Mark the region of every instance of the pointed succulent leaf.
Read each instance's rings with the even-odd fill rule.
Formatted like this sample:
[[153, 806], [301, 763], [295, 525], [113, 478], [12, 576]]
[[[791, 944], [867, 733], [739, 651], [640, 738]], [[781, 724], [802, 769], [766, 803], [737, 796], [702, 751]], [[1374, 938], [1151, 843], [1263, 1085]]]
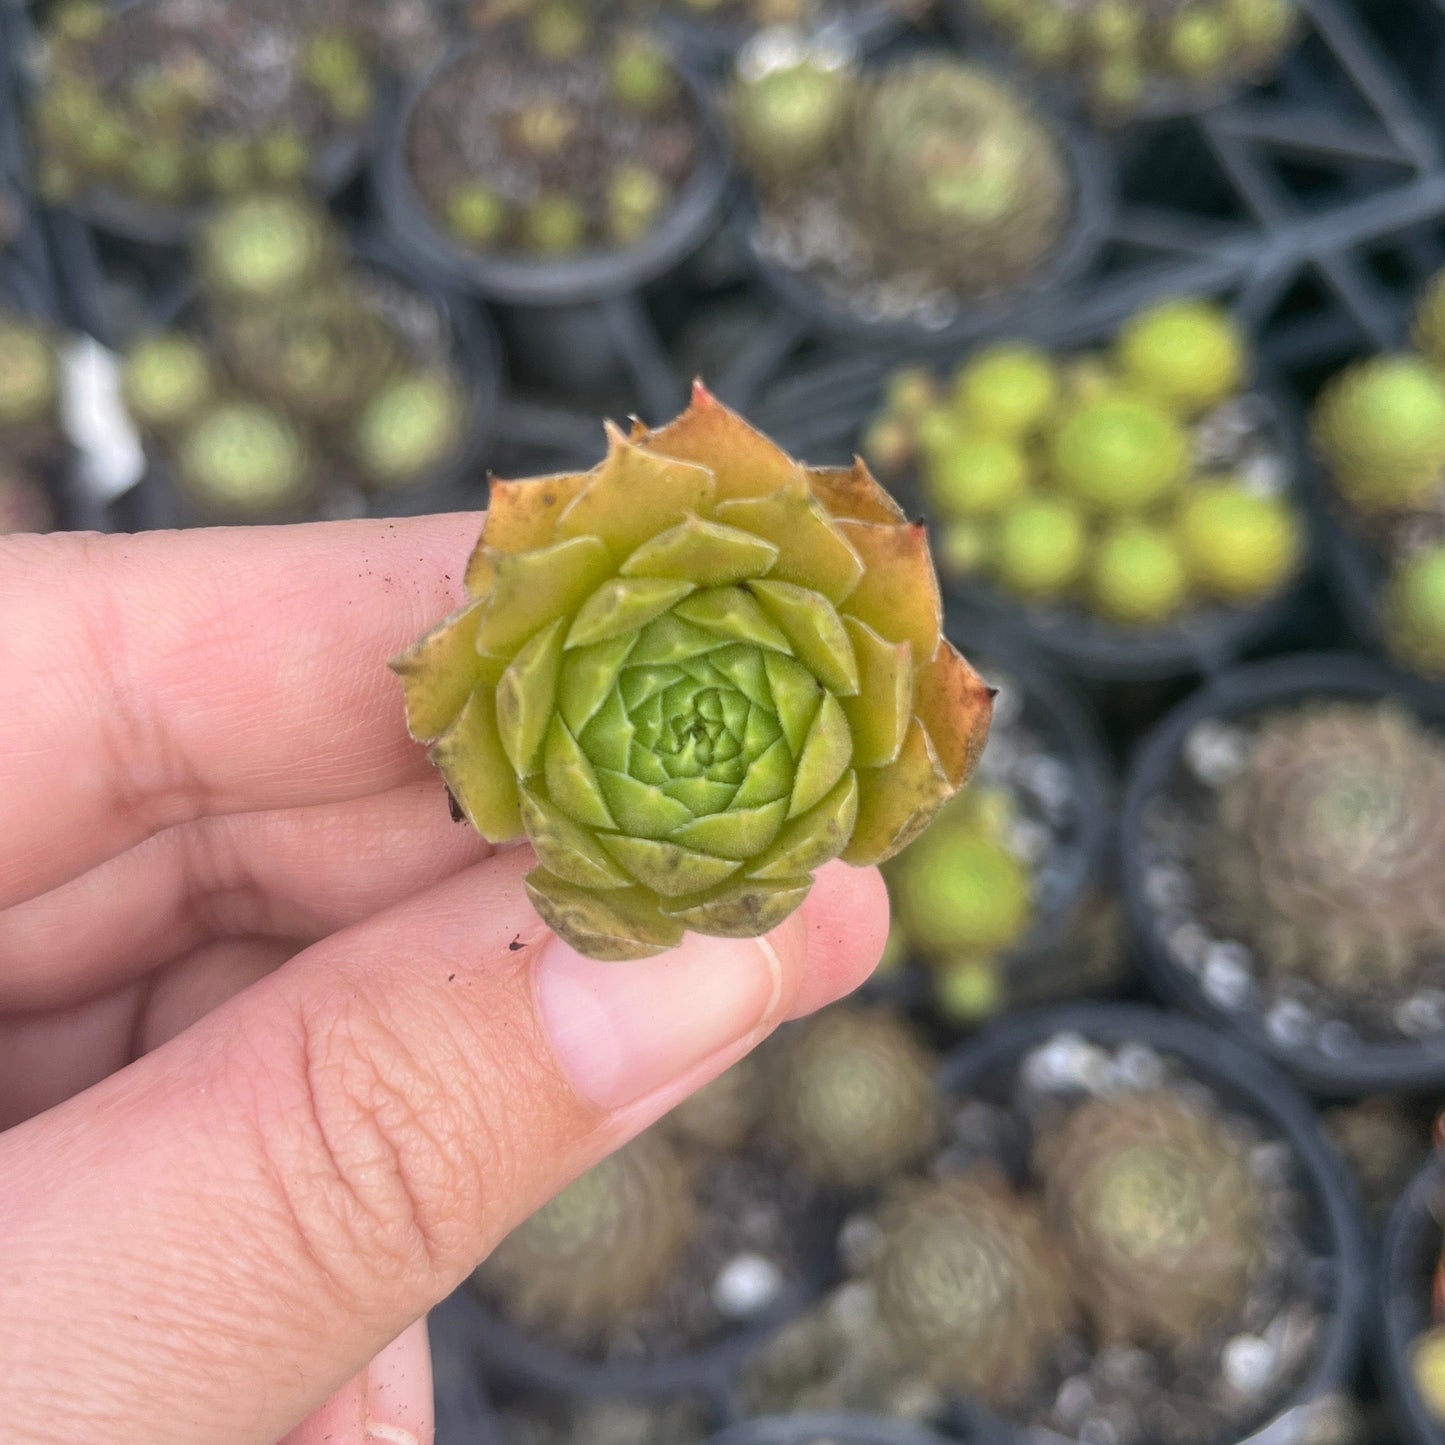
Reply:
[[450, 793], [471, 824], [487, 841], [498, 843], [511, 840], [523, 832], [517, 781], [503, 747], [497, 724], [495, 692], [489, 688], [474, 689], [460, 715], [436, 742], [430, 755], [446, 781]]
[[793, 473], [795, 462], [775, 444], [716, 401], [700, 383], [694, 386], [692, 406], [677, 420], [647, 435], [640, 444], [663, 456], [693, 462], [708, 468], [715, 478], [719, 503], [738, 497], [766, 496], [782, 488]]
[[762, 536], [717, 522], [703, 520], [693, 516], [642, 543], [620, 568], [622, 576], [646, 576], [685, 580], [709, 587], [718, 587], [768, 575], [778, 558], [779, 548]]
[[812, 494], [804, 474], [799, 469], [781, 491], [770, 496], [734, 499], [718, 507], [718, 519], [775, 543], [779, 554], [770, 577], [822, 593], [836, 604], [842, 602], [857, 584], [863, 569], [860, 558]]
[[[489, 491], [489, 506], [476, 558], [486, 549], [494, 553], [521, 553], [545, 547], [557, 539], [557, 523], [568, 504], [590, 481], [592, 473], [576, 473], [519, 481], [492, 480]], [[468, 591], [479, 594], [472, 584], [472, 570], [470, 565], [467, 576]]]
[[908, 641], [912, 648], [915, 665], [921, 666], [930, 661], [941, 640], [941, 598], [924, 528], [920, 523], [898, 527], [844, 520], [838, 525], [863, 559], [865, 568], [862, 580], [848, 600], [847, 611], [893, 642]]
[[825, 687], [844, 695], [855, 693], [859, 682], [857, 664], [849, 638], [837, 611], [821, 593], [789, 583], [767, 579], [750, 584], [754, 593], [781, 628], [797, 657], [811, 669]]
[[906, 642], [892, 644], [855, 617], [844, 619], [858, 664], [860, 681], [858, 693], [841, 699], [852, 731], [855, 763], [861, 767], [879, 767], [892, 762], [901, 750], [910, 722], [913, 707], [914, 675], [910, 645]]
[[559, 878], [585, 888], [609, 889], [633, 886], [633, 878], [612, 859], [602, 847], [596, 832], [580, 824], [539, 792], [525, 786], [521, 790], [521, 814], [527, 835], [541, 865]]
[[800, 906], [811, 887], [812, 878], [806, 877], [788, 880], [758, 881], [749, 880], [734, 886], [725, 885], [713, 894], [674, 906], [662, 905], [666, 915], [693, 930], [724, 937], [757, 937], [778, 926]]
[[813, 492], [830, 516], [836, 520], [847, 518], [886, 525], [899, 525], [906, 521], [905, 514], [895, 501], [874, 478], [860, 459], [856, 459], [851, 468], [813, 468], [808, 471], [809, 483]]
[[847, 771], [830, 792], [810, 810], [790, 819], [769, 848], [754, 855], [758, 860], [748, 868], [748, 876], [757, 879], [789, 879], [808, 874], [840, 855], [853, 832], [858, 810], [858, 786], [856, 772]]
[[526, 876], [524, 884], [534, 908], [549, 928], [588, 956], [605, 961], [619, 961], [649, 957], [665, 951], [681, 941], [686, 928], [680, 921], [663, 916], [655, 894], [641, 887], [598, 892], [577, 886], [538, 867]]
[[566, 641], [569, 648], [583, 647], [625, 636], [632, 637], [646, 624], [674, 609], [676, 604], [695, 590], [694, 583], [669, 579], [644, 578], [614, 579], [604, 584], [586, 600], [574, 620]]
[[559, 617], [572, 615], [606, 579], [610, 565], [606, 548], [595, 538], [575, 538], [531, 552], [502, 555], [497, 560], [496, 582], [478, 628], [478, 649], [496, 655], [512, 655], [539, 630]]
[[476, 652], [476, 639], [482, 604], [474, 603], [437, 626], [391, 664], [402, 680], [409, 732], [419, 741], [428, 742], [438, 737], [460, 713], [472, 691], [480, 683], [496, 683], [505, 665], [494, 659], [483, 660]]
[[887, 767], [862, 770], [859, 775], [859, 808], [853, 836], [842, 855], [847, 862], [864, 865], [885, 861], [906, 846], [953, 791], [924, 728], [915, 720], [898, 758]]

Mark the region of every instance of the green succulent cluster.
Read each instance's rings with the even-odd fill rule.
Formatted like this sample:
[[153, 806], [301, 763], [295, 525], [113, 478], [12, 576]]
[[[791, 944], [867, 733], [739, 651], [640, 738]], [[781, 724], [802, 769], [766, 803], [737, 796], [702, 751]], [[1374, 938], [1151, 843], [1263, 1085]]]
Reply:
[[351, 268], [343, 240], [325, 210], [290, 193], [257, 193], [219, 209], [197, 242], [196, 269], [201, 287], [200, 313], [191, 328], [156, 333], [139, 341], [124, 358], [121, 389], [131, 415], [148, 440], [169, 457], [176, 481], [200, 515], [243, 520], [300, 515], [314, 504], [325, 475], [349, 478], [368, 493], [383, 495], [422, 481], [455, 452], [465, 430], [468, 405], [459, 379], [449, 368], [415, 361], [402, 331], [368, 297], [361, 273]]
[[1384, 638], [1392, 654], [1405, 665], [1432, 678], [1445, 678], [1445, 273], [1434, 276], [1418, 300], [1412, 329], [1413, 351], [1372, 357], [1347, 367], [1324, 387], [1312, 413], [1312, 440], [1350, 522], [1382, 556], [1388, 572], [1380, 607]]
[[[250, 23], [244, 6], [230, 16], [209, 14], [193, 23], [157, 6], [118, 7], [95, 0], [68, 0], [54, 11], [46, 24], [42, 82], [37, 88], [32, 121], [39, 149], [39, 187], [51, 200], [66, 200], [92, 186], [102, 186], [145, 202], [171, 204], [235, 195], [260, 187], [297, 184], [309, 174], [317, 147], [326, 139], [367, 122], [374, 105], [374, 80], [364, 47], [344, 31], [326, 29], [297, 12], [285, 59], [289, 76], [283, 97], [270, 108], [254, 104], [247, 73], [230, 69], [235, 47], [224, 29]], [[229, 90], [246, 91], [245, 102], [237, 106]]]
[[773, 1056], [767, 1130], [786, 1158], [806, 1176], [826, 1187], [853, 1189], [875, 1186], [917, 1162], [935, 1141], [937, 1128], [932, 1056], [905, 1021], [886, 1009], [830, 1009], [782, 1038]]
[[961, 296], [979, 296], [1013, 287], [1025, 280], [1058, 245], [1074, 205], [1065, 159], [1056, 137], [1023, 96], [1004, 81], [964, 62], [929, 58], [889, 67], [876, 76], [861, 74], [821, 43], [766, 64], [741, 66], [732, 84], [730, 107], [739, 153], [774, 205], [795, 203], [798, 195], [822, 188], [839, 205], [869, 246], [874, 270], [880, 274], [917, 273]]
[[1046, 1213], [1079, 1281], [1080, 1297], [1102, 1339], [1167, 1345], [1188, 1343], [1236, 1323], [1259, 1252], [1263, 1202], [1243, 1151], [1216, 1119], [1171, 1092], [1160, 1092], [1094, 1100], [1075, 1109], [1055, 1134], [1045, 1137], [1038, 1147], [1034, 1170], [1043, 1183]]
[[578, 1347], [597, 1342], [628, 1315], [658, 1300], [696, 1234], [698, 1214], [693, 1164], [663, 1132], [654, 1128], [589, 1170], [505, 1238], [473, 1275], [473, 1285], [500, 1305], [511, 1319], [526, 1328], [542, 1330]]
[[1221, 794], [1204, 865], [1225, 920], [1258, 952], [1265, 966], [1283, 975], [1307, 975], [1335, 990], [1357, 993], [1415, 976], [1425, 959], [1445, 947], [1445, 896], [1438, 883], [1445, 874], [1445, 742], [1403, 710], [1388, 704], [1318, 702], [1268, 717], [1260, 726], [1244, 770]]
[[887, 866], [887, 878], [894, 911], [894, 931], [906, 955], [921, 959], [929, 970], [936, 1006], [943, 1016], [960, 1023], [973, 1023], [996, 1012], [1004, 998], [1003, 972], [1009, 951], [1026, 936], [1036, 916], [1032, 870], [1009, 846], [1013, 802], [1005, 791], [974, 786], [949, 804], [933, 827]]
[[1262, 493], [1237, 476], [1201, 470], [1194, 458], [1193, 428], [1246, 387], [1252, 365], [1246, 343], [1229, 317], [1210, 302], [1182, 297], [1151, 305], [1126, 322], [1108, 353], [1061, 361], [1032, 346], [1007, 342], [977, 352], [959, 367], [948, 386], [913, 367], [896, 374], [882, 410], [866, 431], [863, 450], [885, 475], [917, 468], [926, 500], [944, 528], [940, 551], [945, 568], [958, 578], [983, 577], [1022, 603], [1070, 601], [1117, 625], [1156, 627], [1201, 604], [1249, 606], [1278, 591], [1296, 575], [1304, 553], [1302, 519], [1288, 499]]
[[1003, 1408], [1023, 1396], [1043, 1372], [1052, 1351], [1073, 1323], [1075, 1312], [1068, 1269], [1035, 1204], [989, 1172], [977, 1171], [969, 1176], [903, 1187], [878, 1217], [879, 1243], [870, 1271], [880, 1322], [892, 1339], [902, 1363], [938, 1384]]
[[1032, 64], [1082, 78], [1097, 111], [1109, 119], [1125, 119], [1162, 83], [1217, 85], [1260, 81], [1277, 65], [1297, 31], [1297, 0], [973, 0], [981, 14], [1011, 40]]
[[[451, 239], [470, 250], [515, 252], [555, 258], [598, 247], [624, 248], [640, 243], [656, 229], [673, 207], [683, 174], [647, 160], [648, 147], [629, 140], [630, 149], [604, 146], [597, 151], [597, 167], [580, 178], [574, 161], [579, 141], [596, 148], [598, 135], [614, 128], [631, 136], [637, 128], [676, 124], [683, 85], [668, 51], [644, 28], [596, 25], [587, 7], [570, 0], [540, 0], [529, 7], [521, 41], [544, 71], [558, 69], [515, 100], [497, 120], [498, 148], [506, 160], [495, 175], [464, 173], [429, 200]], [[582, 99], [591, 84], [600, 87], [600, 98]]]

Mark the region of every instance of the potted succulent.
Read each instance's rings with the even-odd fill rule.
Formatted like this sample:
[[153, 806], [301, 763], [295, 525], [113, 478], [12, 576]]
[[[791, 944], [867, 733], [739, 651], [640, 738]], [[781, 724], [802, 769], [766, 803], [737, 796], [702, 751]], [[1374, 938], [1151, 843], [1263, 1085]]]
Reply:
[[1332, 378], [1318, 398], [1311, 416], [1312, 442], [1322, 465], [1326, 487], [1327, 530], [1333, 577], [1353, 625], [1366, 637], [1380, 640], [1395, 661], [1438, 683], [1445, 683], [1445, 374], [1445, 275], [1442, 271], [1427, 286], [1416, 307], [1413, 330], [1414, 349], [1360, 360]]
[[1060, 355], [1024, 343], [1002, 342], [975, 351], [945, 380], [918, 366], [896, 371], [861, 446], [878, 469], [907, 483], [940, 530], [942, 567], [960, 594], [1026, 632], [1065, 670], [1091, 679], [1142, 680], [1213, 668], [1269, 633], [1282, 619], [1309, 552], [1307, 516], [1297, 501], [1296, 450], [1284, 413], [1256, 381], [1248, 344], [1229, 315], [1208, 301], [1185, 297], [1152, 303], [1127, 320], [1106, 350]]
[[899, 977], [907, 994], [921, 996], [932, 1016], [949, 1027], [972, 1026], [1007, 1008], [1119, 986], [1126, 969], [1121, 920], [1110, 885], [1113, 840], [1109, 822], [1112, 782], [1102, 746], [1088, 714], [1066, 684], [1046, 678], [1014, 649], [1007, 667], [982, 658], [982, 674], [998, 689], [990, 737], [971, 786], [945, 810], [935, 827], [886, 866], [895, 923], [880, 986], [891, 990]]
[[1383, 1316], [1377, 1356], [1391, 1412], [1404, 1439], [1412, 1445], [1441, 1445], [1445, 1438], [1445, 1269], [1442, 1265], [1442, 1208], [1445, 1204], [1445, 1174], [1438, 1159], [1431, 1160], [1415, 1175], [1393, 1209], [1383, 1246], [1379, 1283], [1379, 1298]]
[[738, 160], [754, 184], [755, 214], [746, 222], [749, 251], [767, 283], [813, 326], [875, 340], [964, 337], [997, 326], [1010, 310], [1060, 285], [1086, 265], [1102, 239], [1101, 217], [1110, 190], [1104, 161], [1081, 136], [1060, 126], [1002, 77], [941, 52], [926, 51], [874, 70], [860, 70], [845, 45], [786, 32], [764, 32], [740, 53], [729, 102]]
[[815, 1295], [832, 1268], [831, 1233], [847, 1202], [869, 1195], [925, 1154], [937, 1136], [932, 1056], [908, 1025], [884, 1007], [837, 1009], [785, 1032], [567, 1189], [508, 1237], [464, 1286], [480, 1347], [493, 1366], [548, 1392], [657, 1399], [690, 1389], [717, 1389], [746, 1350]]
[[1362, 1232], [1349, 1182], [1306, 1103], [1267, 1065], [1195, 1024], [1130, 1005], [1085, 1005], [1015, 1017], [960, 1048], [944, 1065], [945, 1135], [929, 1166], [844, 1227], [853, 1279], [759, 1352], [740, 1383], [741, 1408], [858, 1408], [959, 1429], [973, 1439], [1148, 1442], [1240, 1442], [1277, 1420], [1317, 1429], [1346, 1407], [1340, 1396], [1355, 1362], [1366, 1289]]
[[132, 418], [155, 455], [165, 458], [162, 506], [181, 519], [256, 520], [358, 511], [389, 512], [425, 509], [442, 503], [472, 467], [497, 392], [496, 343], [473, 312], [410, 276], [373, 245], [350, 246], [323, 209], [292, 194], [266, 193], [239, 200], [218, 211], [196, 245], [197, 290], [130, 348], [123, 362], [122, 391]]
[[1239, 87], [1264, 81], [1275, 69], [1300, 29], [1297, 0], [1199, 0], [1184, 6], [1172, 0], [960, 0], [948, 0], [955, 27], [969, 43], [999, 39], [1021, 64], [1053, 78], [1075, 94], [1082, 92], [1095, 115], [1115, 123], [1140, 115], [1155, 117], [1196, 109], [1221, 100]]
[[309, 185], [329, 194], [356, 170], [376, 104], [376, 83], [364, 43], [340, 24], [279, 0], [240, 4], [228, 0], [198, 8], [175, 0], [132, 0], [116, 6], [97, 0], [66, 0], [49, 15], [36, 45], [29, 114], [35, 157], [39, 193], [105, 231], [138, 241], [173, 244], [184, 240], [201, 223], [207, 202], [258, 186]]
[[1435, 920], [1445, 868], [1445, 812], [1435, 795], [1445, 784], [1445, 706], [1437, 693], [1410, 676], [1357, 656], [1317, 653], [1280, 658], [1223, 674], [1166, 718], [1143, 745], [1128, 781], [1123, 820], [1125, 899], [1146, 969], [1165, 994], [1216, 1020], [1323, 1093], [1346, 1097], [1376, 1090], [1435, 1090], [1445, 1079], [1445, 919]]

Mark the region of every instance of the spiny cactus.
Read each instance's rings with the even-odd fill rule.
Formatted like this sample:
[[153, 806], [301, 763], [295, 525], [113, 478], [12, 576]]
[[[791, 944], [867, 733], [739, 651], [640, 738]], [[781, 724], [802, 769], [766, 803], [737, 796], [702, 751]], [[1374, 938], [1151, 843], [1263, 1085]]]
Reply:
[[963, 293], [982, 294], [1013, 286], [1025, 279], [1058, 244], [1073, 205], [1064, 159], [1056, 138], [1015, 89], [978, 69], [951, 61], [923, 60], [891, 70], [867, 87], [857, 104], [850, 172], [860, 220], [886, 270], [923, 269]]
[[1440, 489], [1445, 463], [1445, 377], [1418, 356], [1378, 356], [1349, 366], [1331, 380], [1321, 394], [1311, 417], [1312, 439], [1344, 501], [1364, 512], [1390, 511], [1422, 505]]
[[962, 1178], [904, 1187], [879, 1216], [879, 1246], [870, 1272], [880, 1318], [894, 1341], [905, 1366], [942, 1385], [1002, 1407], [1020, 1398], [1038, 1378], [1053, 1347], [1073, 1321], [1068, 1269], [1031, 1201], [1014, 1193], [1000, 1179], [980, 1171]]
[[504, 1239], [472, 1277], [477, 1287], [500, 1302], [508, 1316], [524, 1327], [545, 1330], [579, 1346], [598, 1340], [633, 1312], [657, 1299], [696, 1233], [697, 1213], [691, 1169], [662, 1131], [652, 1129], [580, 1177]]
[[1035, 1170], [1043, 1182], [1048, 1219], [1069, 1256], [1080, 1283], [1080, 1297], [1104, 1339], [1168, 1345], [1196, 1341], [1215, 1328], [1235, 1325], [1258, 1252], [1262, 1199], [1242, 1153], [1217, 1120], [1173, 1094], [1160, 1092], [1093, 1100], [1077, 1107], [1054, 1133], [1044, 1135], [1036, 1150]]
[[1205, 863], [1225, 919], [1277, 972], [1310, 974], [1333, 988], [1361, 991], [1380, 978], [1407, 978], [1429, 951], [1445, 946], [1445, 895], [1438, 883], [1445, 874], [1445, 743], [1403, 710], [1386, 705], [1320, 702], [1270, 717], [1260, 726], [1246, 768], [1221, 796]]
[[905, 1022], [886, 1010], [832, 1009], [803, 1025], [780, 1040], [771, 1078], [768, 1130], [793, 1165], [822, 1185], [854, 1189], [876, 1185], [918, 1160], [935, 1140], [936, 1126], [932, 1057]]

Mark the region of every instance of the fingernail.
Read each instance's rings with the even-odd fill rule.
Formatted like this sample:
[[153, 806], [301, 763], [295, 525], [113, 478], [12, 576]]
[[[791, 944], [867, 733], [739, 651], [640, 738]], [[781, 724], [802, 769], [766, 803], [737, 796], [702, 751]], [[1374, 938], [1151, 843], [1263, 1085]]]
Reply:
[[650, 959], [618, 963], [589, 960], [555, 936], [543, 948], [534, 978], [541, 1025], [560, 1066], [579, 1094], [603, 1108], [616, 1109], [668, 1084], [762, 1026], [778, 1006], [782, 988], [782, 964], [769, 938], [733, 940], [688, 935], [679, 947]]
[[433, 1388], [429, 1345], [425, 1319], [411, 1326], [374, 1358], [366, 1373], [366, 1445], [424, 1445], [432, 1439], [432, 1404]]

